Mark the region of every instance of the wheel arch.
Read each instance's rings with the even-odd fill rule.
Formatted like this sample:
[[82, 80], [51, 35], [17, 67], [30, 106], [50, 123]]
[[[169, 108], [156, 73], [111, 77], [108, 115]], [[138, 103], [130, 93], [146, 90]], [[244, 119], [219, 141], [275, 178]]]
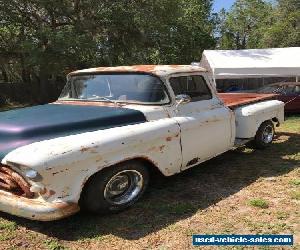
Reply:
[[140, 162], [144, 164], [146, 164], [145, 165], [149, 171], [150, 176], [151, 178], [151, 173], [159, 173], [163, 175], [165, 175], [164, 174], [158, 166], [150, 159], [146, 157], [139, 156], [137, 157], [127, 158], [107, 166], [85, 177], [84, 181], [81, 183], [80, 192], [78, 199], [78, 203], [79, 202], [82, 195], [85, 187], [91, 178], [97, 174], [98, 174], [107, 170], [106, 169], [113, 167], [120, 164], [131, 162]]
[[270, 120], [276, 125], [274, 126], [279, 127], [280, 126], [280, 122], [278, 118], [276, 117], [274, 117]]

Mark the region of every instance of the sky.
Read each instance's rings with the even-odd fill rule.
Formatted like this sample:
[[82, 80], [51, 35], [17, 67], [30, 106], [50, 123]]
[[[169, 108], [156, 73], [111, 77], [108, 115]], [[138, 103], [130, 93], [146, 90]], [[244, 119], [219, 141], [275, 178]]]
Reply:
[[236, 0], [214, 0], [213, 8], [214, 12], [218, 12], [223, 8], [225, 8], [227, 10], [232, 6], [235, 1]]

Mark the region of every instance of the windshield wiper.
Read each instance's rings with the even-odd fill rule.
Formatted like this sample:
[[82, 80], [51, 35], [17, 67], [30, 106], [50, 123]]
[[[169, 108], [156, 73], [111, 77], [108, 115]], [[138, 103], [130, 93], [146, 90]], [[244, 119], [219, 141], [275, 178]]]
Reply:
[[117, 106], [120, 106], [120, 103], [115, 100], [112, 100], [106, 97], [102, 96], [97, 96], [93, 97], [86, 100], [103, 100], [108, 102], [113, 103]]

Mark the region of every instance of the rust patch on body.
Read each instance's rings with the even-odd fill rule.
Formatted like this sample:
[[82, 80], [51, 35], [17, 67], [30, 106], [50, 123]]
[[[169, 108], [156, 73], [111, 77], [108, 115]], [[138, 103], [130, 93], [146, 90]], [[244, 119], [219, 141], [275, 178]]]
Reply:
[[145, 72], [153, 72], [155, 69], [156, 65], [134, 65], [136, 66], [132, 66], [132, 70], [140, 71]]
[[[85, 106], [96, 106], [111, 107], [115, 107], [117, 106], [113, 103], [112, 103], [105, 101], [87, 101], [89, 102], [83, 101], [72, 101], [64, 100], [60, 100], [52, 103], [50, 104], [54, 104], [58, 105], [61, 104], [68, 105]], [[118, 103], [118, 107], [124, 106], [127, 104], [125, 103]]]
[[69, 76], [70, 76], [82, 73], [87, 73], [108, 72], [114, 72], [118, 73], [127, 72], [133, 72], [149, 73], [157, 75], [172, 73], [181, 72], [193, 72], [197, 71], [204, 72], [207, 70], [203, 68], [198, 66], [188, 65], [134, 65], [132, 66], [127, 66], [105, 67], [99, 67], [86, 69], [82, 70], [78, 70], [70, 73]]
[[80, 150], [81, 153], [87, 152], [89, 149], [88, 147], [82, 147]]
[[190, 166], [195, 164], [199, 162], [201, 160], [199, 159], [201, 158], [197, 157], [195, 158], [194, 158], [186, 164], [188, 165], [186, 166]]
[[255, 103], [259, 101], [266, 100], [274, 99], [277, 95], [275, 94], [267, 94], [249, 93], [218, 93], [218, 95], [224, 103], [224, 104], [230, 108], [233, 108], [248, 104]]
[[29, 198], [31, 198], [35, 195], [30, 191], [30, 185], [21, 175], [10, 168], [11, 167], [5, 166], [0, 164], [0, 189], [22, 196]]
[[69, 168], [65, 168], [67, 169], [63, 169], [59, 171], [55, 172], [52, 173], [53, 176], [57, 174], [62, 173], [66, 171], [69, 171]]
[[56, 194], [57, 193], [53, 190], [50, 190], [49, 192], [49, 196], [52, 196]]

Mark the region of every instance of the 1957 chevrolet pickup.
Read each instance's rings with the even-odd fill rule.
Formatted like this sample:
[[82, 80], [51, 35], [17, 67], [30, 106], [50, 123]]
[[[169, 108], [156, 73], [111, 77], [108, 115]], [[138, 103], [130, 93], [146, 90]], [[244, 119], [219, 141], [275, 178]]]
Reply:
[[201, 67], [189, 65], [142, 65], [138, 66], [103, 67], [76, 71], [68, 74], [67, 83], [59, 99], [54, 103], [0, 113], [0, 211], [35, 220], [47, 221], [59, 219], [75, 213], [82, 209], [96, 213], [104, 213], [122, 210], [132, 205], [140, 199], [148, 185], [150, 168], [158, 169], [165, 176], [173, 175], [250, 141], [259, 148], [264, 148], [272, 142], [274, 134], [274, 128], [284, 121], [284, 104], [276, 100], [270, 100], [274, 95], [236, 94], [218, 94], [209, 73]]

